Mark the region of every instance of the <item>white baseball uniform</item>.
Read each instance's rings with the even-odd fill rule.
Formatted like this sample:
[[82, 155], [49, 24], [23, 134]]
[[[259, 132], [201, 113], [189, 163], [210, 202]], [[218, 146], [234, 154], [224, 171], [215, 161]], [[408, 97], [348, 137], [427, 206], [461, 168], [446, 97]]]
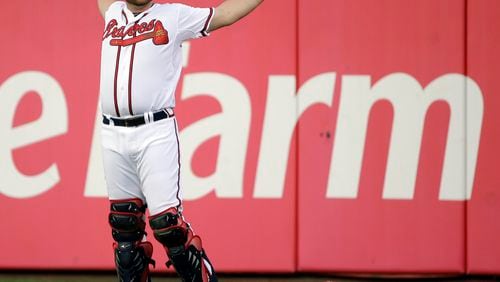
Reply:
[[[102, 124], [102, 147], [105, 175], [110, 199], [115, 200], [139, 198], [148, 204], [151, 216], [157, 214], [171, 207], [180, 207], [182, 196], [180, 180], [180, 166], [178, 128], [176, 120], [172, 113], [175, 106], [175, 90], [180, 76], [182, 65], [181, 45], [184, 41], [208, 35], [207, 30], [214, 13], [214, 8], [195, 8], [181, 4], [155, 4], [149, 9], [137, 15], [128, 10], [125, 2], [118, 1], [113, 3], [105, 13], [105, 29], [103, 34], [101, 64], [100, 95], [102, 111], [108, 124]], [[143, 119], [145, 124], [138, 126], [118, 126], [118, 121], [127, 120], [131, 118]], [[155, 113], [162, 110], [170, 117], [154, 121]]]

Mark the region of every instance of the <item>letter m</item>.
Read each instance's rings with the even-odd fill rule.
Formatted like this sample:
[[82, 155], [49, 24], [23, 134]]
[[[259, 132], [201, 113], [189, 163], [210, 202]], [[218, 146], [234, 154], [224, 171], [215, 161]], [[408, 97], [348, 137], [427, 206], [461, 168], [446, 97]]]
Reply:
[[436, 101], [446, 101], [450, 108], [450, 118], [439, 195], [440, 200], [466, 200], [471, 198], [483, 116], [483, 98], [480, 88], [472, 79], [460, 74], [446, 74], [432, 81], [425, 89], [412, 77], [403, 73], [395, 73], [385, 77], [372, 86], [370, 76], [344, 76], [342, 80], [342, 94], [340, 104], [327, 193], [327, 198], [357, 198], [358, 188], [370, 109], [377, 101], [385, 99], [392, 104], [394, 113], [383, 192], [383, 199], [412, 199], [414, 194], [421, 142], [425, 118], [428, 108]]

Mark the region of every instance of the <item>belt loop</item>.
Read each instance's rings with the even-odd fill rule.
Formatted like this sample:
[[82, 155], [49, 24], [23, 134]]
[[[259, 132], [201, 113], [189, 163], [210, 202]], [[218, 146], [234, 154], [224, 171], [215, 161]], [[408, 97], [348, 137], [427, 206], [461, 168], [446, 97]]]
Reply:
[[150, 121], [150, 122], [154, 122], [154, 116], [152, 111], [148, 111], [150, 112], [147, 112], [148, 118]]
[[109, 121], [109, 125], [114, 126], [114, 121], [109, 114], [104, 114], [104, 115]]
[[163, 108], [162, 110], [166, 113], [169, 118], [173, 116], [173, 109], [169, 107], [170, 108]]
[[146, 124], [147, 124], [151, 122], [149, 117], [149, 113], [147, 112], [146, 111], [143, 115], [144, 120]]

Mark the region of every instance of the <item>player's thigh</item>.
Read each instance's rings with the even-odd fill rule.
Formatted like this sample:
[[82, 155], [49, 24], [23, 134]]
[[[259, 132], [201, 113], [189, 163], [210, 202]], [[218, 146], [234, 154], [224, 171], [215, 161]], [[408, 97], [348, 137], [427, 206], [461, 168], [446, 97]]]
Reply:
[[152, 215], [159, 213], [171, 207], [177, 206], [181, 204], [182, 194], [180, 180], [180, 171], [179, 142], [176, 122], [175, 119], [166, 119], [153, 124], [149, 124], [147, 130], [151, 131], [149, 139], [144, 145], [138, 167], [139, 174], [148, 206]]
[[104, 171], [109, 198], [114, 200], [117, 199], [123, 199], [138, 198], [142, 200], [145, 200], [140, 187], [140, 182], [136, 171], [135, 164], [129, 159], [128, 155], [123, 154], [116, 145], [120, 143], [117, 139], [112, 139], [117, 137], [111, 132], [103, 130], [101, 135], [102, 139], [102, 154]]

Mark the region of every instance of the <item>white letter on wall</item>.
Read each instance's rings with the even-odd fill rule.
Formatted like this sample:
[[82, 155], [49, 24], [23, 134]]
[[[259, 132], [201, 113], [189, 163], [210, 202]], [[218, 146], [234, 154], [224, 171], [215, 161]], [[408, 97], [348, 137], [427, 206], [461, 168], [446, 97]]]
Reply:
[[101, 146], [101, 133], [102, 119], [103, 119], [100, 107], [98, 102], [95, 120], [89, 161], [86, 180], [84, 194], [87, 197], [107, 197], [107, 192], [103, 164]]
[[[389, 75], [381, 79], [372, 88], [369, 76], [345, 76], [343, 79], [338, 118], [327, 192], [327, 198], [357, 198], [358, 188], [369, 114], [374, 103], [382, 99], [390, 101], [394, 110], [394, 116], [383, 193], [384, 199], [413, 199], [417, 170], [425, 116], [430, 105], [436, 101], [445, 101], [450, 105], [451, 112], [440, 191], [440, 200], [463, 200], [470, 197], [482, 121], [482, 94], [476, 84], [468, 78], [458, 74], [445, 75], [436, 79], [424, 90], [414, 78], [406, 74], [398, 73]], [[469, 127], [469, 142], [465, 145], [465, 98], [466, 80], [468, 88], [467, 96], [474, 110], [470, 109], [467, 120]], [[465, 156], [466, 149], [469, 153], [466, 161]]]
[[[218, 198], [239, 198], [243, 196], [243, 181], [245, 158], [247, 150], [248, 139], [251, 117], [251, 109], [249, 96], [245, 87], [236, 79], [228, 75], [217, 73], [196, 73], [185, 75], [182, 93], [182, 99], [187, 99], [198, 96], [206, 95], [216, 99], [221, 106], [221, 113], [204, 118], [183, 129], [180, 134], [181, 144], [181, 174], [184, 190], [184, 199], [189, 200], [201, 198], [214, 190]], [[216, 136], [220, 136], [220, 140], [215, 172], [207, 177], [197, 177], [191, 169], [191, 161], [197, 148], [207, 141]]]
[[[46, 73], [34, 71], [27, 71], [16, 74], [5, 81], [0, 87], [0, 137], [0, 188], [1, 192], [7, 196], [15, 198], [25, 198], [37, 196], [47, 191], [59, 182], [60, 177], [57, 165], [53, 163], [45, 171], [33, 176], [25, 175], [18, 171], [12, 157], [11, 150], [32, 144], [66, 133], [68, 129], [68, 115], [65, 97], [62, 89], [56, 80]], [[40, 96], [42, 103], [42, 114], [38, 120], [12, 128], [13, 121], [18, 103], [28, 91], [35, 91]]]
[[269, 85], [260, 151], [254, 193], [254, 198], [282, 198], [284, 191], [284, 184], [289, 150], [294, 129], [301, 115], [310, 107], [316, 104], [323, 104], [331, 107], [336, 75], [335, 73], [324, 73], [316, 76], [307, 81], [299, 90], [296, 95], [296, 81], [294, 76], [271, 76], [269, 80]]

